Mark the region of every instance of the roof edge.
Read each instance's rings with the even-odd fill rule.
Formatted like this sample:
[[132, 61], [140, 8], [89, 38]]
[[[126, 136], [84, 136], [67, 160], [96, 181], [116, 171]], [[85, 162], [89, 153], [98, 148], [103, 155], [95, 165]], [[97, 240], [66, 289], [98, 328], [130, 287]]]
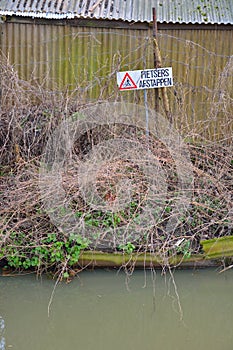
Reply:
[[[73, 12], [62, 13], [44, 12], [28, 12], [18, 11], [0, 10], [0, 16], [8, 16], [12, 17], [14, 16], [18, 17], [48, 19], [62, 20], [73, 19], [85, 19], [94, 20], [123, 21], [131, 23], [135, 23], [135, 21], [124, 18], [118, 17], [120, 18], [110, 18], [99, 16], [91, 15], [93, 16], [87, 15], [79, 15]], [[204, 21], [206, 22], [200, 21], [186, 22], [181, 20], [179, 21], [165, 21], [157, 20], [158, 23], [163, 24], [174, 24], [191, 25], [189, 24], [196, 25], [233, 25], [230, 21]], [[138, 20], [137, 23], [146, 23], [150, 24], [153, 22]]]

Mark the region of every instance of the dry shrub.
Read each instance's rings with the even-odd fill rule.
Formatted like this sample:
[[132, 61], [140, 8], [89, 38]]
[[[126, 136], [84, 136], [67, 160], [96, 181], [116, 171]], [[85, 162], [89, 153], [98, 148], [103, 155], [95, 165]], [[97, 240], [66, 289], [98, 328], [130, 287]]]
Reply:
[[[70, 94], [45, 91], [43, 87], [20, 80], [12, 67], [6, 62], [1, 64], [0, 75], [2, 93], [0, 125], [0, 134], [1, 176], [0, 180], [1, 196], [0, 211], [1, 215], [0, 228], [1, 246], [16, 246], [12, 233], [24, 233], [24, 240], [19, 249], [21, 253], [31, 240], [34, 245], [40, 246], [43, 239], [50, 233], [61, 235], [59, 228], [53, 225], [44, 209], [42, 196], [39, 189], [38, 174], [42, 152], [49, 136], [60, 122], [71, 115], [84, 105], [84, 101], [77, 102]], [[232, 234], [233, 166], [232, 139], [215, 142], [205, 141], [201, 143], [190, 142], [187, 146], [190, 152], [195, 180], [192, 199], [188, 211], [179, 218], [180, 223], [173, 232], [166, 233], [166, 223], [171, 215], [176, 184], [175, 165], [169, 153], [161, 142], [151, 138], [150, 143], [151, 152], [156, 156], [167, 177], [168, 187], [168, 195], [164, 203], [164, 208], [157, 222], [151, 222], [151, 228], [145, 232], [140, 228], [140, 238], [135, 240], [132, 236], [131, 242], [138, 251], [148, 251], [161, 254], [165, 261], [168, 256], [179, 251], [176, 244], [182, 238], [191, 244], [180, 250], [182, 254], [188, 249], [194, 253], [200, 251], [200, 239], [217, 237]], [[117, 188], [119, 180], [127, 183], [129, 177], [135, 183], [133, 197], [134, 207], [117, 213], [118, 221], [114, 224], [123, 227], [142, 210], [148, 186], [141, 171], [133, 163], [129, 164], [120, 160], [112, 163], [110, 158], [109, 162], [97, 175], [97, 188], [103, 199], [113, 204], [119, 195]], [[75, 169], [63, 173], [63, 185], [73, 210], [91, 225], [97, 227], [97, 233], [106, 227], [107, 213], [97, 213], [82, 201], [77, 185]], [[75, 144], [73, 152], [77, 159], [84, 158], [94, 144], [98, 144], [99, 140], [115, 137], [124, 134], [134, 139], [137, 135], [137, 130], [133, 128], [117, 127], [121, 129], [105, 126], [95, 130], [91, 134], [82, 136]], [[89, 248], [117, 250], [120, 246], [117, 238], [109, 243], [109, 237], [100, 235], [93, 237]], [[147, 147], [146, 137], [139, 132], [138, 140]], [[110, 220], [110, 226], [115, 223]], [[113, 214], [112, 220], [117, 219]], [[125, 243], [129, 243], [130, 236]], [[7, 256], [0, 257], [7, 260]], [[130, 169], [127, 173], [126, 168]]]

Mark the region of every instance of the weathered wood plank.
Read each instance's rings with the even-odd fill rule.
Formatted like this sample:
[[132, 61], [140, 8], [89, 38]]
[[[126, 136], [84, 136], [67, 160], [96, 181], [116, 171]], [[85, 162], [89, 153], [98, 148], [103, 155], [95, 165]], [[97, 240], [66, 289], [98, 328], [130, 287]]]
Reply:
[[129, 254], [118, 252], [110, 253], [95, 251], [84, 251], [79, 261], [80, 266], [85, 266], [89, 265], [93, 267], [110, 267], [133, 266], [138, 268], [151, 267], [173, 266], [188, 267], [192, 267], [196, 266], [198, 267], [215, 266], [220, 264], [223, 258], [233, 257], [233, 236], [228, 236], [219, 238], [201, 241], [201, 245], [203, 250], [203, 254], [193, 254], [188, 259], [181, 255], [174, 255], [165, 259], [161, 256], [149, 253], [135, 253]]
[[233, 257], [233, 236], [225, 236], [227, 237], [222, 237], [214, 239], [200, 241], [204, 252], [205, 258], [206, 259], [218, 259], [226, 257]]

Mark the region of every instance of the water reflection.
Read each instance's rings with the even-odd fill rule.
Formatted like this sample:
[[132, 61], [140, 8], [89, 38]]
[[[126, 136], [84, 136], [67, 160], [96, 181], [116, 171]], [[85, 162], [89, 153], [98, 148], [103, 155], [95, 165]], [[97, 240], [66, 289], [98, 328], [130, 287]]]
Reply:
[[5, 322], [3, 318], [2, 317], [1, 315], [0, 317], [0, 350], [5, 350], [5, 339], [4, 335], [5, 327]]

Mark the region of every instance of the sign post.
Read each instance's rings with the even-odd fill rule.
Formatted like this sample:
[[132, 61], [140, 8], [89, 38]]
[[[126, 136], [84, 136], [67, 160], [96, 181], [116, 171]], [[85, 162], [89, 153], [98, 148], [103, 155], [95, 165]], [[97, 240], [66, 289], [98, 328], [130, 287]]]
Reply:
[[167, 67], [163, 68], [159, 68], [140, 70], [117, 72], [117, 83], [120, 91], [131, 90], [149, 89], [154, 88], [160, 88], [173, 86], [172, 67]]
[[164, 68], [159, 68], [139, 70], [129, 71], [117, 72], [117, 84], [120, 91], [139, 90], [144, 90], [144, 99], [146, 114], [146, 131], [147, 143], [149, 139], [149, 118], [147, 96], [147, 89], [158, 88], [164, 88], [173, 86], [173, 82], [172, 67], [166, 67]]

